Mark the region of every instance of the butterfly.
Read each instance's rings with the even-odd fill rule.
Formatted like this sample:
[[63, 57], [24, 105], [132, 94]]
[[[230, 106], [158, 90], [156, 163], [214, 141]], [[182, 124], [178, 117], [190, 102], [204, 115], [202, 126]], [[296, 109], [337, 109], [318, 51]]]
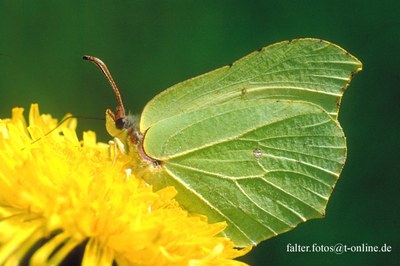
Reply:
[[178, 192], [176, 199], [185, 209], [194, 214], [207, 215], [209, 222], [226, 221], [228, 225], [223, 234], [233, 240], [234, 244], [239, 247], [255, 245], [261, 241], [292, 229], [302, 222], [324, 216], [327, 203], [344, 165], [347, 151], [344, 133], [338, 121], [338, 115], [341, 99], [354, 74], [362, 69], [361, 62], [339, 46], [320, 39], [305, 38], [276, 43], [258, 50], [229, 65], [177, 84], [157, 95], [146, 105], [140, 117], [127, 115], [118, 90], [105, 64], [97, 58], [88, 55], [83, 58], [98, 65], [111, 84], [119, 102], [115, 112], [106, 110], [107, 131], [114, 137], [118, 138], [136, 159], [136, 170], [149, 169], [144, 179], [157, 190], [167, 186], [174, 186]]

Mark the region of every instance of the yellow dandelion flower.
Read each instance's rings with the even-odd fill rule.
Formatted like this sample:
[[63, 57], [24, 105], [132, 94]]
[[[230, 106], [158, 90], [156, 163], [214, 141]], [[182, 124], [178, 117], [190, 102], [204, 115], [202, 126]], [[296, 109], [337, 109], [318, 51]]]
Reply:
[[250, 248], [242, 250], [235, 249], [231, 240], [217, 236], [226, 227], [225, 223], [208, 224], [205, 217], [190, 216], [174, 199], [176, 192], [172, 186], [156, 192], [139, 177], [135, 176], [125, 167], [131, 158], [119, 153], [117, 161], [110, 157], [110, 145], [96, 142], [95, 132], [85, 132], [81, 142], [75, 134], [76, 120], [70, 119], [54, 130], [58, 122], [49, 115], [40, 115], [38, 105], [32, 105], [29, 116], [29, 126], [26, 125], [22, 108], [13, 108], [12, 119], [0, 119], [0, 265], [18, 265], [24, 263], [31, 265], [57, 265], [61, 263], [79, 247], [83, 249], [82, 265], [176, 265], [245, 265], [233, 259], [248, 252]]

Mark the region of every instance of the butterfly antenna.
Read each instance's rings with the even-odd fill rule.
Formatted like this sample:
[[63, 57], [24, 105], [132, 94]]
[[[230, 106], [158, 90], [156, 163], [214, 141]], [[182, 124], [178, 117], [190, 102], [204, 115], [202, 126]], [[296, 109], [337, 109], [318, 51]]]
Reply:
[[93, 63], [98, 66], [101, 71], [104, 75], [112, 87], [116, 96], [117, 100], [119, 104], [119, 107], [117, 107], [117, 118], [121, 117], [125, 117], [125, 110], [120, 93], [115, 82], [114, 81], [111, 74], [108, 69], [104, 62], [98, 58], [97, 57], [85, 55], [82, 59], [90, 61]]
[[[43, 137], [46, 137], [47, 136], [56, 130], [65, 122], [70, 119], [75, 118], [75, 116], [68, 116], [66, 117], [59, 122], [58, 125], [43, 135]], [[31, 145], [37, 142], [43, 138], [41, 137], [37, 139], [36, 139], [31, 142]]]
[[[41, 137], [32, 141], [31, 144], [31, 145], [38, 142], [39, 141], [44, 137], [48, 136], [49, 135], [53, 132], [57, 130], [60, 126], [68, 120], [74, 118], [92, 119], [93, 120], [105, 120], [104, 118], [90, 117], [82, 116], [78, 116], [70, 115], [64, 118], [59, 122], [58, 122], [57, 126], [52, 129], [46, 133]], [[24, 150], [25, 148], [21, 149]]]

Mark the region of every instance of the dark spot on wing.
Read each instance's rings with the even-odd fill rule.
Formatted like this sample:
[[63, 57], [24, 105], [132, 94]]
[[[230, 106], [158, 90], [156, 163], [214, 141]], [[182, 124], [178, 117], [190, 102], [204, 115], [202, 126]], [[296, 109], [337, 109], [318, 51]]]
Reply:
[[241, 99], [245, 99], [246, 95], [247, 97], [248, 91], [246, 87], [243, 87], [240, 91], [240, 97]]

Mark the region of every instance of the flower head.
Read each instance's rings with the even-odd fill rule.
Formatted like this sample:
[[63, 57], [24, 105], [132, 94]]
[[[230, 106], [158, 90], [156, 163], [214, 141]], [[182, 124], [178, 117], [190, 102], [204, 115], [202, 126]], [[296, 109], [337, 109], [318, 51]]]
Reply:
[[246, 253], [249, 249], [237, 250], [229, 239], [217, 236], [226, 227], [225, 223], [208, 224], [206, 218], [201, 216], [192, 216], [182, 209], [174, 199], [176, 192], [172, 186], [154, 193], [151, 187], [126, 167], [130, 162], [130, 157], [122, 154], [110, 155], [112, 148], [108, 144], [98, 143], [94, 132], [85, 132], [81, 142], [75, 134], [76, 120], [71, 118], [57, 127], [57, 121], [49, 115], [39, 115], [38, 105], [32, 105], [29, 116], [29, 126], [26, 125], [22, 108], [13, 108], [11, 119], [0, 119], [0, 265], [28, 262], [32, 265], [58, 265], [76, 248], [84, 247], [82, 265], [112, 265], [114, 261], [119, 265], [241, 265], [242, 263], [233, 259]]

